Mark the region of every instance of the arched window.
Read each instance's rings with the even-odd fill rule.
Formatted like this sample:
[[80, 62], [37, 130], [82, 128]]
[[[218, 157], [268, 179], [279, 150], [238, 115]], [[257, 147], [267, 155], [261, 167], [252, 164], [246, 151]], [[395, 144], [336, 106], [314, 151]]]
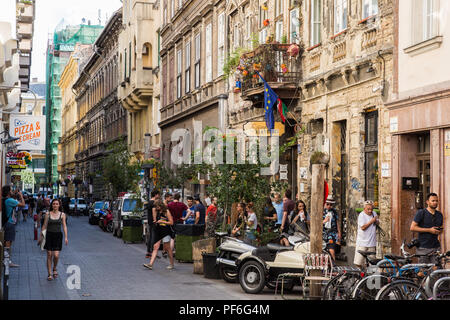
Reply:
[[144, 43], [142, 53], [143, 67], [145, 69], [149, 68], [148, 69], [152, 68], [152, 48], [150, 43]]

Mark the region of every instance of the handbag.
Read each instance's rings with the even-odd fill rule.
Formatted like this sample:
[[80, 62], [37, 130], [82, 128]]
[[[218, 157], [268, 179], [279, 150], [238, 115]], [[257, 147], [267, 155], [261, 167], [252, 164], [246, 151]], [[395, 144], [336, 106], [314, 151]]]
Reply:
[[43, 230], [45, 231], [42, 231], [42, 240], [40, 244], [40, 247], [43, 252], [44, 248], [46, 240], [46, 236], [47, 230]]

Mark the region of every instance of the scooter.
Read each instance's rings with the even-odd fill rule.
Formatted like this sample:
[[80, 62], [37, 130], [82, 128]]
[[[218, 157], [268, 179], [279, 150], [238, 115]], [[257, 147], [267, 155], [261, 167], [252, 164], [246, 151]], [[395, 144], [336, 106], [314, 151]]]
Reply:
[[100, 227], [103, 231], [112, 233], [113, 229], [113, 216], [111, 210], [107, 209], [103, 210], [100, 210], [99, 213], [99, 225]]

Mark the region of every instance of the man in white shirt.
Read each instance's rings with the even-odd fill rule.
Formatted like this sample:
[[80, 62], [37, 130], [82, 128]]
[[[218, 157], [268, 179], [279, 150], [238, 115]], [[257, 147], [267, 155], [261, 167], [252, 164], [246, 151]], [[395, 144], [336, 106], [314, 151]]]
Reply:
[[378, 216], [373, 210], [373, 202], [369, 200], [364, 203], [364, 211], [359, 214], [358, 221], [358, 228], [356, 246], [354, 261], [354, 264], [358, 267], [362, 269], [365, 264], [365, 258], [357, 251], [370, 252], [376, 252], [376, 227], [379, 223]]

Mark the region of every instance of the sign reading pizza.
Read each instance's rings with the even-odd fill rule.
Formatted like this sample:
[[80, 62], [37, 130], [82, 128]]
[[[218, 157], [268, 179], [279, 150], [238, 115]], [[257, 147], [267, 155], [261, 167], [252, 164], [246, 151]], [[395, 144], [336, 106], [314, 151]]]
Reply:
[[45, 116], [14, 115], [11, 115], [10, 120], [10, 133], [11, 137], [20, 138], [16, 141], [16, 145], [19, 150], [34, 150], [41, 151], [45, 150], [46, 123]]
[[31, 154], [27, 152], [8, 152], [6, 155], [6, 161], [8, 166], [13, 169], [26, 169], [28, 164], [31, 164], [32, 158]]

